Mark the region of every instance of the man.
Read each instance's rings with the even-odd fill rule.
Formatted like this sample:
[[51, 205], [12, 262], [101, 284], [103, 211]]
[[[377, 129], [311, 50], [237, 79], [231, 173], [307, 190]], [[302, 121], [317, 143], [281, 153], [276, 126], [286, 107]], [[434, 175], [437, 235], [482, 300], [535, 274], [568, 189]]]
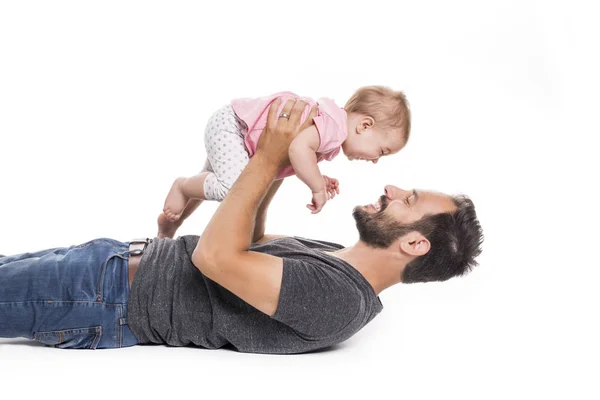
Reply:
[[176, 240], [166, 238], [129, 244], [107, 239], [100, 239], [76, 246], [0, 258], [0, 337], [29, 337], [46, 344], [67, 348], [96, 348], [121, 347], [144, 343], [164, 343], [177, 346], [192, 344], [208, 348], [232, 347], [243, 352], [270, 353], [301, 353], [329, 346], [347, 339], [373, 319], [383, 308], [377, 296], [381, 291], [397, 283], [440, 281], [468, 272], [476, 263], [475, 258], [480, 252], [482, 233], [472, 202], [466, 197], [453, 197], [433, 192], [407, 191], [388, 185], [373, 205], [355, 207], [354, 214], [361, 240], [349, 248], [328, 242], [263, 234], [266, 210], [280, 182], [274, 181], [278, 170], [288, 163], [287, 148], [301, 129], [299, 122], [305, 103], [289, 101], [278, 117], [276, 102], [270, 109], [268, 122], [254, 156], [215, 213], [201, 237], [184, 235]]

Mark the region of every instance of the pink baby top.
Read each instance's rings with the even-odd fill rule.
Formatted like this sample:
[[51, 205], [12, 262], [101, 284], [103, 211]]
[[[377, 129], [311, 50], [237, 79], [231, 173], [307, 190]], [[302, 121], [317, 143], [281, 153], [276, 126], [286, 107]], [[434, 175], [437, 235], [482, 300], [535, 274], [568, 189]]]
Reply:
[[[347, 114], [345, 110], [337, 106], [332, 99], [322, 98], [317, 101], [309, 98], [300, 97], [290, 92], [281, 92], [269, 96], [257, 98], [242, 98], [233, 100], [231, 104], [235, 113], [248, 126], [245, 135], [245, 144], [250, 158], [254, 155], [260, 135], [266, 125], [269, 107], [272, 102], [279, 98], [281, 102], [278, 112], [280, 114], [286, 101], [291, 98], [298, 98], [304, 100], [311, 106], [318, 104], [318, 113], [313, 119], [320, 137], [320, 144], [317, 150], [317, 161], [331, 160], [338, 155], [342, 143], [347, 139]], [[279, 179], [294, 175], [294, 169], [290, 166], [279, 171], [277, 178]], [[302, 123], [305, 121], [310, 111], [307, 106], [301, 118]]]

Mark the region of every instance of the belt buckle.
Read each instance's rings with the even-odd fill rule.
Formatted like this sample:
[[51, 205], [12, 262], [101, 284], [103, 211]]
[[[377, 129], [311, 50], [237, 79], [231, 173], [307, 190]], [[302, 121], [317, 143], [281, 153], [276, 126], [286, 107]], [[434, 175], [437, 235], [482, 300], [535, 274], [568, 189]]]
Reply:
[[138, 248], [133, 249], [129, 251], [129, 255], [131, 256], [135, 256], [142, 255], [146, 249], [147, 245], [151, 242], [152, 242], [152, 239], [148, 238], [138, 238], [131, 240], [129, 244], [130, 247], [143, 244], [143, 248], [140, 249], [139, 246], [137, 246]]

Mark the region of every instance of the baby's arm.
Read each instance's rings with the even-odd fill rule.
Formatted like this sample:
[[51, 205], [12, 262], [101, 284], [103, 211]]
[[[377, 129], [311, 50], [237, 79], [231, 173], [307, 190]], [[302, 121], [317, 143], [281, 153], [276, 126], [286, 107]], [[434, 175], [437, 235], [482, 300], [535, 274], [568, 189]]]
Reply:
[[306, 205], [313, 214], [319, 213], [328, 199], [325, 181], [319, 169], [317, 162], [317, 150], [321, 141], [317, 130], [315, 126], [312, 126], [302, 131], [292, 142], [289, 149], [289, 158], [296, 174], [312, 191], [312, 198], [311, 203]]
[[317, 157], [316, 153], [320, 143], [320, 137], [314, 125], [303, 130], [292, 142], [289, 149], [289, 155], [290, 161], [298, 178], [308, 186], [314, 194], [325, 190], [325, 183], [317, 163]]

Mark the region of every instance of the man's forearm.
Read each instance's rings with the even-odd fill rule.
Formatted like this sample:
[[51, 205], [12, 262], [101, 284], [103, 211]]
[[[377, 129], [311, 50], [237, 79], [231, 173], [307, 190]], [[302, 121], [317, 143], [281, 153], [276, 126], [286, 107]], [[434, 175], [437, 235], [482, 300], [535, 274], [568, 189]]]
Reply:
[[258, 152], [250, 161], [229, 192], [213, 216], [201, 237], [197, 249], [201, 252], [203, 257], [214, 260], [221, 257], [227, 257], [239, 252], [247, 250], [252, 242], [257, 214], [260, 204], [276, 176], [278, 167], [261, 156]]
[[252, 243], [253, 243], [259, 240], [264, 236], [265, 232], [267, 211], [270, 204], [277, 191], [281, 185], [283, 181], [283, 179], [273, 182], [268, 190], [259, 207], [256, 215], [254, 231], [252, 239]]
[[[279, 169], [289, 164], [288, 152], [290, 145], [302, 129], [307, 129], [299, 122], [306, 105], [306, 102], [289, 100], [285, 103], [282, 113], [278, 115], [279, 100], [275, 100], [269, 108], [267, 123], [258, 143], [257, 150], [213, 216], [200, 239], [192, 256], [194, 265], [209, 276], [218, 277], [222, 281], [231, 281], [240, 277], [239, 262], [253, 256], [247, 253], [252, 241], [258, 209], [268, 189], [274, 180]], [[316, 109], [312, 108], [309, 115], [311, 124], [316, 113]]]

